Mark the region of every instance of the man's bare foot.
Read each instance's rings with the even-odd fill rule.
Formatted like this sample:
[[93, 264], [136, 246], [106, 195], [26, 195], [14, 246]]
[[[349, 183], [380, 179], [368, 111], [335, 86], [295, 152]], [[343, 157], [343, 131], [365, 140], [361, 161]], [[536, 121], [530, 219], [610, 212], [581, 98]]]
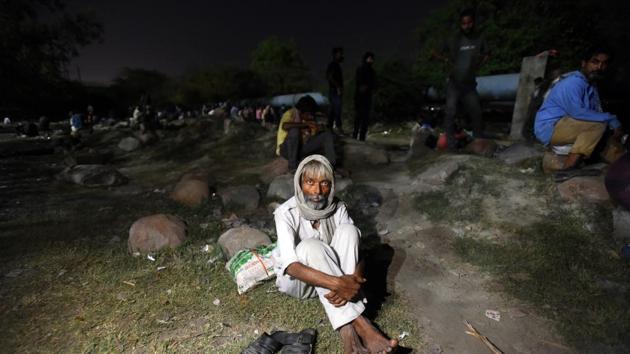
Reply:
[[368, 354], [368, 351], [363, 345], [353, 326], [350, 324], [342, 326], [339, 330], [342, 340], [344, 348], [344, 354]]
[[388, 339], [378, 330], [374, 327], [368, 319], [363, 316], [360, 316], [352, 322], [354, 328], [370, 353], [380, 354], [393, 352], [396, 348], [398, 344], [398, 341], [394, 339]]

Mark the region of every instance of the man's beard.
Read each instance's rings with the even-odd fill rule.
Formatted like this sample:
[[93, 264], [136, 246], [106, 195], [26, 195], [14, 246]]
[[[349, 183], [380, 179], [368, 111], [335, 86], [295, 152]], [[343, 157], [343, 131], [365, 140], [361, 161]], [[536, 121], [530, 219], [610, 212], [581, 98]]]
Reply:
[[305, 195], [305, 202], [308, 207], [315, 210], [321, 210], [325, 208], [327, 204], [327, 199], [325, 196], [321, 195], [315, 195], [311, 196]]
[[596, 82], [602, 80], [604, 76], [603, 72], [599, 71], [594, 71], [588, 74], [588, 80], [592, 82]]

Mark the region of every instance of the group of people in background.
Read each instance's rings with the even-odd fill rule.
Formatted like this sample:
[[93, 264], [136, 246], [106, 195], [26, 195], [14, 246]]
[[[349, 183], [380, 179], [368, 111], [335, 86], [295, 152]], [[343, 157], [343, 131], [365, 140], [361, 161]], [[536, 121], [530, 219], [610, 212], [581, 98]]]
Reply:
[[[373, 93], [376, 87], [376, 75], [373, 66], [375, 55], [371, 52], [366, 52], [363, 56], [361, 64], [357, 69], [355, 74], [354, 113], [354, 125], [352, 133], [353, 138], [361, 141], [365, 141], [369, 119], [369, 114], [371, 109]], [[332, 60], [328, 66], [326, 72], [326, 76], [329, 86], [329, 95], [330, 111], [328, 119], [328, 128], [331, 130], [336, 129], [339, 134], [343, 135], [344, 131], [342, 125], [342, 112], [344, 87], [343, 72], [341, 65], [344, 60], [344, 53], [342, 47], [337, 47], [332, 49]]]

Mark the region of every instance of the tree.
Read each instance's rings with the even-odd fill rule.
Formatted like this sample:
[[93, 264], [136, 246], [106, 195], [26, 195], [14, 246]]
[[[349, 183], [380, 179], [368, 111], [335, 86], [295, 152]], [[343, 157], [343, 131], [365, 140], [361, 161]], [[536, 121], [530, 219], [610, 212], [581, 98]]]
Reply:
[[168, 93], [172, 87], [173, 83], [169, 77], [159, 71], [134, 68], [124, 68], [118, 76], [113, 82], [111, 88], [116, 98], [117, 111], [126, 111], [129, 107], [139, 103], [140, 97], [145, 94], [151, 95], [152, 101], [158, 104], [163, 103], [168, 100]]
[[480, 71], [480, 75], [519, 72], [522, 57], [534, 55], [542, 51], [552, 48], [559, 50], [560, 56], [555, 59], [556, 65], [566, 70], [573, 69], [578, 65], [581, 52], [587, 47], [593, 44], [601, 43], [601, 38], [605, 38], [606, 42], [616, 46], [616, 51], [626, 62], [629, 50], [624, 47], [628, 40], [628, 26], [625, 19], [629, 6], [623, 2], [606, 2], [591, 0], [560, 0], [556, 1], [538, 0], [480, 0], [476, 1], [454, 0], [427, 18], [417, 30], [420, 46], [420, 54], [415, 66], [415, 71], [425, 84], [439, 87], [444, 84], [446, 76], [446, 67], [441, 63], [431, 60], [430, 55], [432, 49], [441, 49], [443, 43], [458, 30], [457, 24], [460, 11], [470, 7], [475, 8], [477, 15], [476, 25], [485, 35], [492, 50], [491, 60]]
[[250, 70], [242, 69], [232, 66], [216, 66], [192, 72], [185, 76], [178, 84], [178, 89], [173, 99], [174, 102], [188, 105], [192, 105], [229, 100], [237, 100], [247, 98], [257, 98], [265, 95], [265, 89], [262, 80], [257, 74]]
[[375, 69], [377, 75], [378, 87], [374, 95], [374, 105], [375, 119], [379, 121], [399, 122], [416, 118], [422, 104], [422, 89], [414, 77], [411, 66], [403, 61], [398, 59], [387, 59], [377, 62]]
[[261, 42], [252, 53], [250, 67], [252, 71], [258, 75], [266, 85], [268, 94], [272, 95], [293, 93], [306, 91], [312, 89], [312, 82], [309, 70], [302, 59], [294, 42], [290, 41], [282, 40], [276, 37], [269, 37]]
[[66, 65], [78, 52], [79, 48], [102, 38], [102, 25], [86, 14], [72, 14], [66, 13], [63, 0], [2, 0], [0, 4], [0, 62], [0, 79], [4, 91], [0, 95], [0, 109], [12, 109], [20, 111], [27, 111], [38, 103], [54, 101], [52, 94], [58, 95], [62, 93], [58, 90], [66, 86], [64, 76]]

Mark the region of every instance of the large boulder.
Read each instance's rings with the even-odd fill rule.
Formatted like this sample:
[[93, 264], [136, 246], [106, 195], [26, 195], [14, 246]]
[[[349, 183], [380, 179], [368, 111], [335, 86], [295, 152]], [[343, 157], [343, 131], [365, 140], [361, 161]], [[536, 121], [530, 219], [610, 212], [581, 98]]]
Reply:
[[111, 166], [92, 164], [87, 165], [77, 165], [67, 168], [59, 174], [59, 178], [66, 181], [89, 187], [96, 187], [115, 186], [124, 184], [128, 182], [128, 178], [120, 173], [120, 172]]
[[410, 140], [408, 158], [411, 158], [425, 155], [433, 150], [437, 141], [437, 139], [433, 133], [430, 129], [422, 128], [417, 124], [412, 128], [413, 135]]
[[621, 242], [626, 244], [630, 242], [630, 211], [625, 209], [622, 207], [617, 207], [613, 212], [613, 235], [615, 239]]
[[256, 209], [258, 207], [260, 200], [260, 196], [257, 189], [253, 186], [249, 185], [242, 185], [238, 186], [231, 186], [220, 189], [218, 193], [222, 200], [223, 205], [230, 208]]
[[110, 161], [113, 156], [111, 152], [107, 151], [103, 152], [99, 152], [94, 150], [90, 150], [86, 151], [79, 151], [73, 152], [67, 155], [64, 159], [64, 163], [68, 166], [72, 167], [78, 165], [101, 165], [106, 163]]
[[141, 146], [141, 142], [137, 139], [134, 137], [125, 137], [127, 138], [123, 138], [119, 143], [117, 147], [124, 151], [129, 152], [137, 150]]
[[147, 132], [140, 132], [136, 134], [136, 138], [144, 145], [149, 145], [157, 141], [158, 140], [158, 136], [154, 132], [150, 131], [145, 131]]
[[285, 174], [289, 172], [288, 165], [288, 161], [285, 159], [280, 157], [275, 159], [268, 164], [262, 167], [261, 172], [260, 178], [262, 182], [266, 183], [266, 184], [271, 182], [277, 177]]
[[605, 182], [606, 187], [612, 199], [617, 203], [630, 211], [630, 153], [627, 153], [611, 164], [606, 175]]
[[416, 177], [415, 182], [423, 184], [427, 184], [433, 186], [443, 186], [452, 175], [459, 170], [464, 160], [456, 156], [453, 156], [430, 166]]
[[591, 203], [610, 203], [609, 195], [605, 187], [603, 177], [599, 176], [596, 177], [584, 176], [579, 177], [575, 177], [561, 183], [557, 187], [561, 198], [569, 202], [574, 202], [583, 201]]
[[241, 226], [239, 227], [230, 229], [221, 235], [218, 240], [218, 243], [223, 253], [227, 259], [231, 259], [239, 250], [255, 248], [259, 246], [271, 244], [271, 240], [266, 234], [259, 230], [246, 226]]
[[294, 188], [293, 175], [287, 174], [278, 176], [271, 182], [267, 191], [267, 198], [274, 198], [282, 200], [286, 200], [294, 195]]
[[343, 147], [344, 157], [344, 164], [351, 166], [354, 165], [362, 165], [366, 164], [373, 165], [379, 165], [388, 164], [390, 161], [389, 157], [385, 149], [378, 146], [363, 142], [358, 142], [350, 140], [346, 140]]
[[495, 141], [488, 139], [475, 139], [467, 145], [464, 149], [465, 152], [480, 156], [489, 157], [493, 156], [497, 148], [497, 145]]
[[543, 155], [543, 151], [541, 147], [536, 146], [524, 143], [516, 143], [497, 153], [496, 152], [496, 157], [510, 165], [516, 165], [524, 162], [528, 160], [538, 158]]
[[147, 253], [157, 251], [166, 247], [173, 248], [177, 247], [183, 243], [186, 239], [186, 224], [178, 218], [172, 215], [158, 214], [144, 217], [134, 222], [129, 231], [128, 248], [130, 252], [136, 252]]
[[191, 207], [195, 207], [198, 206], [208, 199], [209, 195], [208, 175], [202, 172], [192, 172], [184, 175], [176, 185], [170, 195], [170, 199]]
[[562, 169], [564, 165], [564, 161], [566, 160], [566, 156], [556, 154], [551, 151], [546, 151], [543, 156], [542, 163], [543, 172], [546, 174], [552, 173]]

